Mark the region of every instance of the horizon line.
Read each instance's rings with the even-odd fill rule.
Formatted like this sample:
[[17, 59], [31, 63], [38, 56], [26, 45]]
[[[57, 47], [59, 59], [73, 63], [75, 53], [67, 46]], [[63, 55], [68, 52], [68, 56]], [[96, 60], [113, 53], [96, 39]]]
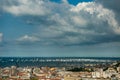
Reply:
[[30, 57], [37, 58], [75, 58], [73, 57], [78, 58], [120, 58], [120, 56], [0, 56], [0, 58], [4, 57], [5, 58], [15, 58], [13, 57], [20, 58], [26, 58], [24, 57], [32, 58]]

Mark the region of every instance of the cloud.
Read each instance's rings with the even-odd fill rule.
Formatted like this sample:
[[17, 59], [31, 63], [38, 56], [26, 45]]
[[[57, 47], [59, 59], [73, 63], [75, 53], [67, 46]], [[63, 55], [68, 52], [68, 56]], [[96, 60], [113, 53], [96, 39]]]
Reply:
[[[96, 0], [96, 3], [102, 4], [104, 7], [109, 9], [110, 10], [114, 11], [114, 12], [116, 16], [116, 18], [119, 22], [120, 20], [120, 15], [119, 17], [120, 11], [120, 4], [119, 6], [120, 0]], [[120, 23], [119, 24], [120, 26]]]
[[[32, 15], [44, 15], [48, 13], [49, 13], [49, 7], [45, 4], [43, 0], [34, 0], [36, 1], [30, 0], [16, 0], [18, 1], [12, 0], [8, 0], [10, 1], [7, 0], [7, 4], [8, 3], [7, 5], [9, 6], [3, 6], [3, 9], [6, 10], [6, 11], [16, 15], [29, 15], [27, 14]], [[5, 5], [5, 2], [4, 3]]]
[[68, 4], [68, 0], [62, 0], [62, 2]]
[[96, 2], [101, 4], [105, 7], [111, 9], [116, 12], [120, 12], [120, 8], [118, 7], [120, 7], [119, 2], [120, 4], [120, 0], [96, 0]]
[[35, 42], [41, 40], [39, 38], [32, 36], [25, 35], [23, 36], [18, 39], [17, 40], [17, 41], [24, 42]]
[[0, 33], [0, 44], [3, 40], [3, 33]]
[[34, 27], [37, 29], [36, 32], [37, 37], [31, 36], [26, 35], [18, 39], [18, 41], [29, 41], [31, 42], [38, 41], [40, 38], [45, 44], [50, 43], [48, 44], [62, 45], [83, 45], [96, 44], [100, 43], [113, 42], [120, 41], [120, 39], [118, 38], [120, 35], [120, 29], [119, 20], [116, 19], [116, 16], [114, 10], [109, 9], [111, 8], [104, 7], [104, 5], [99, 2], [94, 1], [92, 2], [85, 2], [79, 3], [76, 5], [72, 5], [67, 2], [67, 0], [62, 0], [62, 3], [59, 3], [51, 2], [48, 0], [7, 0], [7, 3], [4, 3], [2, 7], [6, 12], [25, 18], [26, 22], [26, 24], [31, 24], [37, 27]]
[[[116, 19], [115, 20], [115, 16], [114, 12], [106, 8], [105, 8], [101, 5], [94, 2], [89, 2], [85, 3], [86, 2], [82, 3], [79, 3], [78, 5], [71, 9], [71, 11], [75, 12], [80, 14], [79, 17], [82, 13], [85, 19], [86, 17], [86, 21], [88, 21], [87, 25], [88, 24], [90, 20], [91, 21], [90, 24], [91, 22], [93, 26], [99, 27], [98, 29], [100, 29], [101, 25], [105, 26], [105, 25], [110, 28], [116, 33], [120, 34], [120, 27]], [[104, 28], [101, 28], [101, 30], [102, 29]]]

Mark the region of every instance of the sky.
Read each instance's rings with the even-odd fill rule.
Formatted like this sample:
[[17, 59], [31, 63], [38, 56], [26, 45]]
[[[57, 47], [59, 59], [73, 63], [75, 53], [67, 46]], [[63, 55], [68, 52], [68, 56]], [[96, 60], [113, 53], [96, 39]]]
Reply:
[[106, 57], [120, 57], [120, 4], [119, 6], [120, 0], [0, 0], [0, 57], [54, 57]]

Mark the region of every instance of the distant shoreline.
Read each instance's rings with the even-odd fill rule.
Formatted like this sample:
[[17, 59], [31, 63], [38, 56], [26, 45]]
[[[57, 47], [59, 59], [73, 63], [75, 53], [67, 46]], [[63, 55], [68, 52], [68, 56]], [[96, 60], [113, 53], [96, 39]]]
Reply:
[[65, 57], [63, 56], [57, 57], [59, 56], [52, 56], [48, 57], [44, 56], [36, 57], [38, 56], [21, 56], [23, 57], [19, 56], [1, 56], [0, 58], [120, 58], [120, 57], [114, 57], [116, 56], [110, 57], [83, 57], [71, 56], [66, 57], [65, 55]]

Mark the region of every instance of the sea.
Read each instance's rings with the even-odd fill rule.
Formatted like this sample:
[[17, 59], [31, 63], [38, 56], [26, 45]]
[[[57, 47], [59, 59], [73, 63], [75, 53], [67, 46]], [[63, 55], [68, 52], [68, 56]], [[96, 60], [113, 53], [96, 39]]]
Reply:
[[6, 67], [16, 66], [19, 67], [42, 67], [46, 66], [51, 67], [61, 67], [76, 66], [82, 66], [82, 67], [86, 65], [86, 64], [90, 64], [88, 65], [93, 64], [93, 65], [100, 64], [109, 64], [114, 63], [120, 61], [120, 57], [0, 57], [0, 66], [1, 68]]

